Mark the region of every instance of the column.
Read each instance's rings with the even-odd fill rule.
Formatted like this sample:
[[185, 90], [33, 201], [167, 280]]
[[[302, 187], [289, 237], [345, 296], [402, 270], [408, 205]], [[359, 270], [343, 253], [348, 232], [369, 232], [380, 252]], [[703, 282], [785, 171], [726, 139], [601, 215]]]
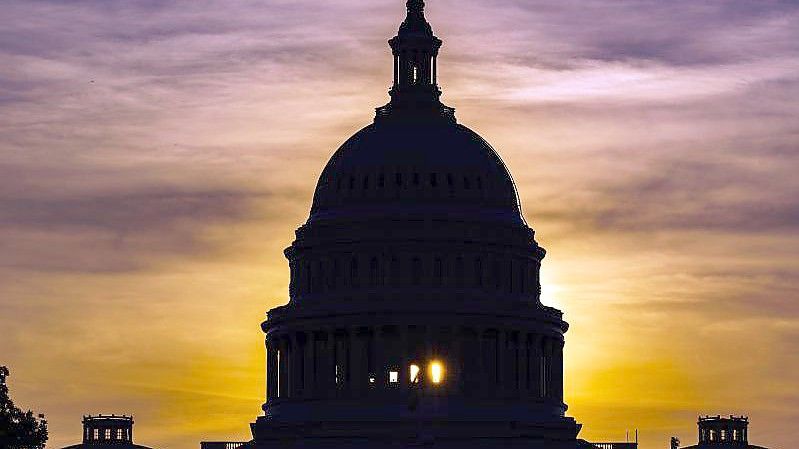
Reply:
[[553, 340], [552, 377], [553, 397], [559, 402], [563, 403], [563, 391], [564, 385], [563, 352], [564, 342], [558, 339], [559, 340]]
[[540, 335], [532, 334], [529, 344], [530, 353], [529, 354], [530, 388], [529, 392], [532, 398], [537, 400], [543, 397], [544, 393], [541, 388], [542, 386], [542, 361], [542, 339]]
[[336, 359], [336, 340], [335, 329], [329, 329], [327, 333], [328, 338], [326, 346], [327, 352], [326, 372], [323, 374], [326, 380], [325, 383], [327, 391], [327, 397], [332, 398], [336, 397], [337, 395], [338, 384], [336, 382], [337, 378], [336, 367], [337, 360]]
[[520, 373], [521, 369], [519, 361], [519, 333], [516, 331], [509, 331], [509, 343], [507, 359], [508, 361], [508, 374], [505, 378], [509, 379], [509, 395], [517, 399], [520, 388]]
[[398, 346], [399, 372], [399, 379], [400, 389], [403, 391], [407, 391], [409, 386], [409, 370], [410, 363], [408, 353], [409, 332], [408, 327], [404, 325], [397, 326], [398, 332]]
[[278, 361], [278, 398], [283, 399], [289, 397], [289, 384], [288, 380], [289, 376], [288, 363], [289, 358], [288, 353], [288, 339], [284, 337], [280, 337], [277, 342], [279, 354]]
[[350, 374], [351, 383], [350, 387], [351, 395], [357, 397], [363, 396], [365, 391], [368, 386], [367, 357], [366, 350], [367, 348], [365, 336], [357, 327], [352, 327], [349, 334], [350, 346], [351, 347], [350, 354], [351, 367]]
[[543, 337], [543, 348], [542, 352], [543, 356], [543, 371], [542, 375], [543, 381], [543, 396], [548, 399], [552, 398], [552, 367], [553, 363], [552, 358], [552, 342], [550, 337]]
[[507, 330], [503, 329], [497, 329], [497, 336], [496, 344], [497, 352], [497, 373], [498, 395], [502, 397], [506, 396], [508, 388], [507, 377], [507, 358], [508, 336]]
[[472, 328], [466, 328], [462, 346], [461, 356], [463, 361], [463, 369], [461, 374], [463, 390], [467, 395], [472, 396], [479, 392], [480, 368], [480, 349], [479, 330]]
[[385, 367], [385, 344], [383, 340], [382, 331], [380, 326], [377, 326], [372, 329], [372, 356], [374, 361], [375, 387], [376, 390], [381, 391], [385, 388], [387, 381], [387, 371]]
[[267, 353], [267, 365], [266, 369], [267, 379], [267, 404], [277, 398], [277, 378], [278, 380], [277, 372], [278, 368], [277, 357], [277, 349], [273, 341], [267, 339], [266, 343]]
[[304, 361], [301, 344], [297, 334], [298, 333], [290, 333], [289, 345], [290, 343], [289, 351], [290, 357], [289, 361], [290, 365], [289, 369], [290, 373], [289, 385], [291, 397], [298, 397], [302, 396], [302, 383], [304, 379], [304, 374], [302, 370], [302, 366]]
[[316, 386], [315, 381], [315, 367], [316, 339], [314, 331], [305, 333], [305, 343], [302, 356], [304, 357], [304, 368], [303, 372], [304, 376], [304, 398], [310, 398], [314, 396], [314, 391]]
[[485, 328], [479, 327], [476, 329], [477, 333], [477, 351], [478, 355], [477, 362], [477, 382], [475, 382], [477, 389], [478, 396], [484, 396], [486, 393], [486, 389], [488, 382], [488, 372], [486, 364], [487, 357], [486, 350], [487, 341], [485, 334]]
[[394, 71], [394, 84], [396, 85], [398, 82], [398, 56], [394, 55], [393, 57], [394, 63], [393, 67]]
[[517, 345], [517, 366], [519, 374], [518, 377], [518, 397], [521, 398], [528, 396], [529, 368], [529, 358], [528, 335], [526, 331], [520, 331], [518, 336]]

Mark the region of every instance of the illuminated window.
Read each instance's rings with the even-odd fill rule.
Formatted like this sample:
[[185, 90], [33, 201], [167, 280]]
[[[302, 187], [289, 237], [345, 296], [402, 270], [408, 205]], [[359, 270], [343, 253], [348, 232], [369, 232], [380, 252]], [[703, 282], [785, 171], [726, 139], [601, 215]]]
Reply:
[[117, 429], [117, 432], [116, 439], [121, 440], [124, 438], [123, 433], [123, 429], [119, 428], [121, 429]]
[[409, 373], [410, 382], [413, 383], [418, 383], [419, 381], [419, 376], [420, 370], [419, 366], [415, 364], [411, 364], [410, 366]]
[[375, 384], [376, 379], [375, 378], [373, 374], [370, 374], [369, 379], [369, 384]]
[[104, 433], [104, 437], [106, 440], [110, 440], [111, 438], [111, 429], [105, 429]]
[[389, 374], [389, 383], [394, 384], [398, 383], [399, 381], [399, 372], [397, 371], [390, 371]]
[[99, 429], [93, 429], [93, 439], [95, 440], [99, 439]]
[[430, 378], [433, 384], [439, 384], [443, 380], [444, 374], [444, 367], [442, 363], [437, 361], [432, 361], [429, 367], [429, 372]]
[[418, 66], [413, 66], [412, 71], [412, 79], [411, 83], [413, 84], [417, 84], [419, 77], [419, 70]]

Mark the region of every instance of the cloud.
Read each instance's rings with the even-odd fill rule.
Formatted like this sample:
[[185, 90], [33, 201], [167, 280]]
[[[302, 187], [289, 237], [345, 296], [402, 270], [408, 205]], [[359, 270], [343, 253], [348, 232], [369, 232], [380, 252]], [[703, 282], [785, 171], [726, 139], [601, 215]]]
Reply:
[[0, 264], [18, 269], [74, 271], [107, 271], [138, 269], [148, 259], [170, 255], [183, 255], [212, 250], [210, 243], [203, 241], [202, 232], [206, 227], [253, 218], [252, 201], [264, 195], [252, 192], [220, 191], [206, 191], [188, 192], [172, 189], [152, 190], [146, 191], [129, 191], [72, 198], [0, 198], [0, 227], [5, 241]]
[[[105, 412], [135, 412], [141, 424], [179, 415], [164, 429], [142, 425], [137, 432], [149, 446], [194, 447], [208, 424], [219, 440], [227, 433], [244, 436], [263, 399], [260, 321], [266, 308], [286, 301], [287, 268], [281, 251], [307, 215], [316, 177], [336, 147], [366, 122], [386, 99], [392, 64], [386, 41], [396, 30], [404, 10], [403, 1], [138, 1], [6, 1], [0, 36], [0, 262], [0, 326], [12, 337], [0, 340], [0, 351], [12, 366], [20, 400], [49, 414], [54, 447], [73, 442], [86, 406]], [[798, 155], [799, 7], [795, 2], [595, 1], [427, 1], [427, 16], [444, 42], [438, 68], [445, 101], [458, 109], [459, 121], [475, 128], [497, 148], [515, 176], [526, 215], [549, 252], [544, 267], [546, 301], [564, 308], [572, 327], [567, 338], [573, 412], [586, 424], [585, 437], [619, 435], [628, 417], [643, 414], [651, 448], [675, 432], [691, 431], [695, 412], [723, 413], [732, 408], [751, 414], [766, 446], [787, 446], [793, 437], [772, 423], [789, 418], [774, 402], [794, 400], [789, 375], [798, 369], [788, 355], [796, 351], [796, 234], [799, 217]], [[630, 374], [629, 403], [591, 395]], [[663, 397], [682, 397], [682, 404], [661, 404], [648, 383], [652, 369]], [[735, 395], [738, 385], [713, 382], [745, 372], [748, 395]], [[235, 411], [211, 423], [230, 397]], [[187, 378], [193, 382], [189, 391], [179, 389]], [[235, 364], [234, 382], [224, 377]]]

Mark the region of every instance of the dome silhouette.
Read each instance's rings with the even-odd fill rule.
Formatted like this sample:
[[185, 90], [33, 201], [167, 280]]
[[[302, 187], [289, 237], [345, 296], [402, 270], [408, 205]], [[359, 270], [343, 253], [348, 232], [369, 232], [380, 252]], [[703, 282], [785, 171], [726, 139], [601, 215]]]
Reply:
[[354, 221], [381, 217], [411, 219], [421, 217], [465, 221], [493, 221], [522, 226], [523, 222], [513, 181], [503, 162], [491, 146], [477, 134], [463, 125], [444, 119], [419, 122], [405, 120], [389, 121], [377, 121], [354, 134], [334, 154], [323, 171], [316, 188], [309, 223], [331, 220], [345, 220]]
[[501, 158], [481, 136], [456, 121], [454, 109], [441, 103], [437, 77], [437, 56], [441, 43], [423, 16], [423, 0], [407, 0], [407, 16], [390, 43], [395, 74], [388, 104], [377, 108], [374, 122], [352, 135], [334, 153], [320, 175], [307, 222], [297, 228], [294, 241], [284, 250], [290, 272], [288, 303], [271, 309], [262, 325], [267, 349], [267, 402], [252, 429], [255, 449], [286, 447], [372, 449], [432, 445], [441, 449], [484, 447], [575, 449], [580, 425], [565, 414], [567, 407], [563, 400], [563, 346], [568, 325], [559, 310], [540, 303], [540, 267], [546, 251], [537, 244], [534, 231], [524, 221], [513, 181]]

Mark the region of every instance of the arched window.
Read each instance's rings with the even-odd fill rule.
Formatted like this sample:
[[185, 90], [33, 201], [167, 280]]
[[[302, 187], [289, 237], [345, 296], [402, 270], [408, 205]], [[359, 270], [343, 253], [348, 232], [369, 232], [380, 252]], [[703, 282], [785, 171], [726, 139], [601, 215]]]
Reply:
[[370, 261], [370, 285], [374, 287], [378, 285], [380, 277], [379, 272], [379, 265], [377, 257], [373, 257]]
[[350, 263], [350, 284], [353, 288], [358, 286], [358, 263], [357, 258], [353, 258]]
[[514, 286], [513, 285], [514, 281], [514, 277], [513, 264], [512, 260], [508, 260], [506, 269], [507, 273], [507, 281], [506, 286], [505, 286], [508, 293], [512, 293], [513, 291]]
[[394, 287], [400, 285], [400, 279], [401, 275], [400, 268], [400, 264], [398, 258], [394, 256], [392, 256], [390, 264], [391, 264], [390, 271], [391, 269], [391, 283]]
[[422, 265], [421, 261], [418, 257], [414, 257], [412, 261], [412, 285], [420, 285], [422, 277]]
[[317, 266], [315, 282], [316, 283], [315, 287], [317, 291], [321, 291], [323, 288], [325, 280], [323, 263], [321, 260], [317, 262]]
[[343, 284], [341, 267], [338, 259], [333, 260], [333, 261], [333, 269], [332, 267], [333, 272], [331, 278], [331, 289], [335, 289]]
[[481, 258], [477, 258], [474, 263], [474, 272], [475, 286], [479, 287], [483, 287], [483, 266]]

